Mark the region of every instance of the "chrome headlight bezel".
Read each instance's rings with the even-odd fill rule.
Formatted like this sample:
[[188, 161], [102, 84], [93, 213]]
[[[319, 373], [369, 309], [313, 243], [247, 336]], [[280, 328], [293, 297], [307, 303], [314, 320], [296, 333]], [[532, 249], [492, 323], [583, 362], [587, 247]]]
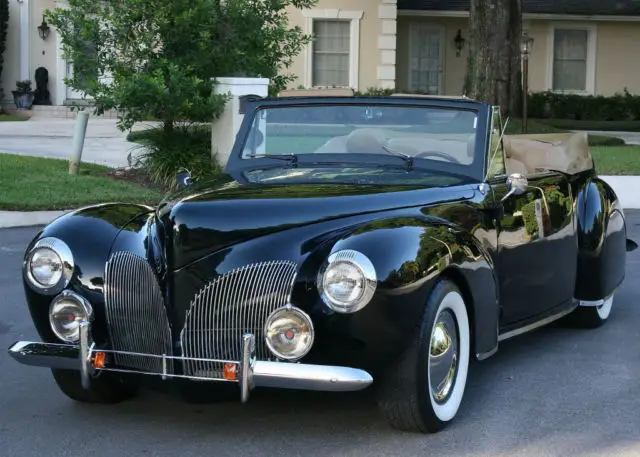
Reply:
[[78, 325], [77, 330], [72, 337], [61, 333], [55, 324], [53, 317], [53, 312], [56, 306], [64, 301], [70, 302], [84, 313], [83, 318], [77, 320], [78, 323], [84, 321], [89, 322], [93, 322], [93, 309], [90, 303], [82, 296], [70, 290], [65, 290], [55, 297], [52, 301], [49, 308], [49, 321], [50, 327], [55, 336], [62, 341], [70, 343], [75, 343], [79, 341], [80, 337], [80, 326]]
[[[335, 312], [342, 313], [354, 313], [364, 308], [370, 302], [374, 295], [377, 287], [377, 276], [375, 268], [370, 259], [364, 254], [358, 251], [350, 249], [344, 249], [331, 254], [320, 269], [317, 278], [317, 287], [321, 298], [326, 305]], [[347, 263], [354, 267], [361, 274], [362, 288], [362, 294], [354, 300], [349, 302], [336, 299], [327, 290], [325, 284], [326, 274], [341, 263]]]
[[[48, 237], [38, 240], [26, 255], [23, 265], [23, 273], [30, 288], [35, 291], [42, 294], [49, 295], [57, 294], [67, 287], [72, 277], [75, 267], [73, 255], [68, 245], [63, 241], [54, 237]], [[31, 264], [34, 254], [43, 249], [48, 249], [54, 252], [60, 260], [62, 269], [60, 278], [54, 285], [45, 285], [38, 282], [31, 272]]]

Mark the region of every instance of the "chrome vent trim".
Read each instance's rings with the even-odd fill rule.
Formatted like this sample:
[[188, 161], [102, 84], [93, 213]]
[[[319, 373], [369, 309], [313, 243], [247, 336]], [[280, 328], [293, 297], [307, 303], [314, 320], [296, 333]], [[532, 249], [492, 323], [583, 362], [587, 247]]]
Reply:
[[[196, 294], [190, 305], [180, 337], [183, 357], [225, 360], [242, 360], [242, 336], [245, 332], [254, 334], [256, 343], [256, 359], [261, 360], [269, 360], [272, 356], [264, 341], [264, 331], [263, 326], [269, 314], [277, 308], [289, 303], [297, 272], [297, 263], [290, 261], [269, 261], [248, 265], [231, 271], [214, 279]], [[185, 360], [183, 368], [186, 376], [220, 376], [221, 365], [202, 361]]]
[[[157, 355], [172, 355], [171, 332], [161, 289], [156, 276], [150, 264], [144, 258], [129, 252], [121, 251], [113, 254], [107, 263], [105, 275], [105, 311], [110, 339], [114, 350]], [[115, 362], [118, 366], [138, 369], [158, 373], [163, 373], [163, 359], [131, 355], [115, 354]], [[173, 374], [173, 359], [166, 359], [166, 371]]]

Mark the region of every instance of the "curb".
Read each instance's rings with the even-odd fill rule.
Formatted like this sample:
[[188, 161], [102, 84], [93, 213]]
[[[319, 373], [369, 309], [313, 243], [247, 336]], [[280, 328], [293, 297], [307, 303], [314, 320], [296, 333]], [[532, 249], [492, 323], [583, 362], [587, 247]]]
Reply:
[[47, 225], [55, 219], [70, 211], [36, 211], [32, 212], [10, 211], [0, 211], [0, 229], [7, 228], [25, 227]]
[[[39, 226], [47, 225], [55, 219], [73, 210], [67, 210], [65, 211], [35, 211], [31, 212], [11, 211], [0, 211], [0, 229], [11, 228]], [[640, 209], [640, 176], [601, 176], [599, 177], [613, 187], [624, 209]]]

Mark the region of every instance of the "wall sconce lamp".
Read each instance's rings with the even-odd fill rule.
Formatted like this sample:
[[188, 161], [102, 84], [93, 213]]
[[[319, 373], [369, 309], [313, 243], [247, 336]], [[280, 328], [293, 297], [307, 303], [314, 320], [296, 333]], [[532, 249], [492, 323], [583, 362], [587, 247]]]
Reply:
[[41, 39], [46, 40], [48, 37], [50, 33], [50, 28], [46, 22], [43, 14], [43, 20], [41, 24], [37, 27], [39, 35]]
[[456, 56], [459, 57], [466, 41], [462, 36], [462, 34], [461, 29], [458, 29], [457, 33], [454, 39], [454, 42], [456, 50]]

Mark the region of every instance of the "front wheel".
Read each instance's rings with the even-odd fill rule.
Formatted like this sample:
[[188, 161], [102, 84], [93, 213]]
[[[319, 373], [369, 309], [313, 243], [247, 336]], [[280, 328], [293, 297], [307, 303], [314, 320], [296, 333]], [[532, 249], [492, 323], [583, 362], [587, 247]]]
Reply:
[[118, 374], [104, 372], [92, 379], [88, 390], [82, 386], [80, 372], [73, 370], [52, 369], [52, 373], [55, 381], [61, 391], [68, 397], [76, 401], [86, 403], [98, 403], [109, 404], [120, 403], [133, 397], [137, 392], [137, 386]]
[[423, 319], [415, 336], [396, 366], [391, 367], [380, 387], [378, 404], [381, 411], [391, 425], [399, 430], [427, 433], [435, 433], [446, 427], [455, 417], [461, 404], [465, 390], [470, 356], [470, 326], [466, 305], [458, 288], [450, 280], [442, 280], [437, 283], [428, 300]]

